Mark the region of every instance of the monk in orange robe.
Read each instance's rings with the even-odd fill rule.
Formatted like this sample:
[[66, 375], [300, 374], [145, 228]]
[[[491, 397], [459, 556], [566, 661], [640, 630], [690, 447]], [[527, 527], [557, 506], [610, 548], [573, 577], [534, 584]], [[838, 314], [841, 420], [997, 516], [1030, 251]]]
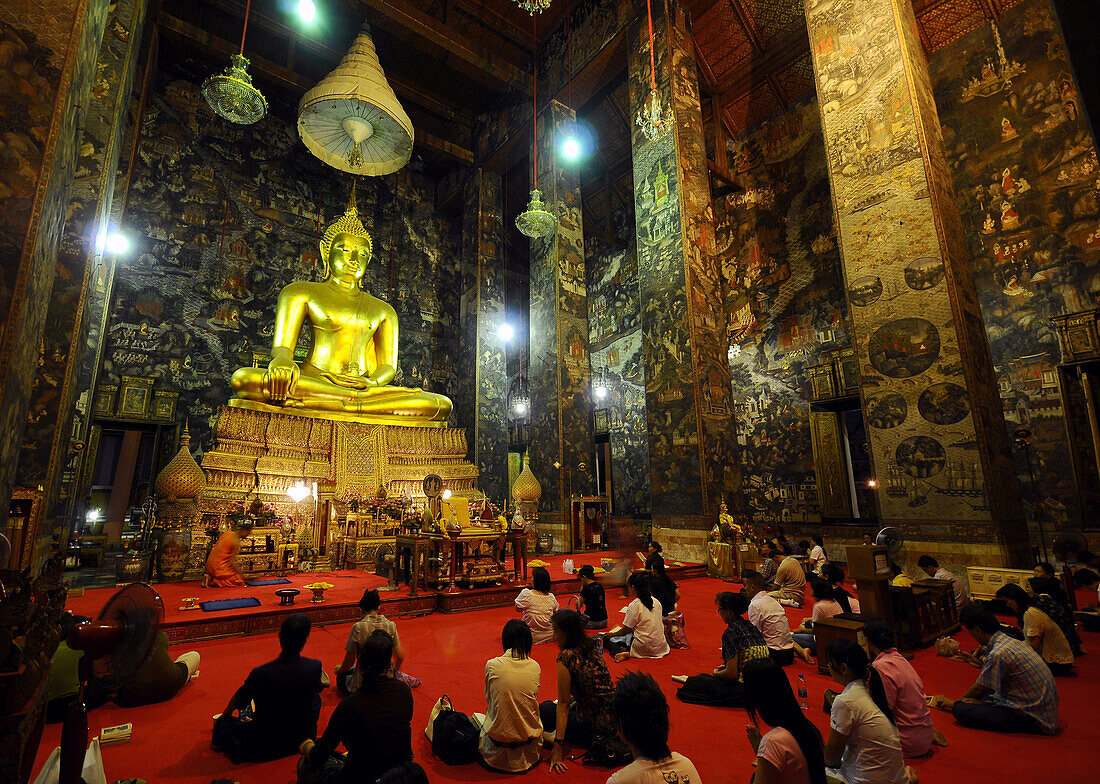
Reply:
[[249, 536], [252, 530], [252, 523], [242, 523], [236, 531], [227, 531], [221, 535], [209, 554], [206, 564], [205, 574], [202, 583], [203, 587], [239, 587], [245, 585], [245, 581], [235, 567], [234, 560], [241, 548], [241, 541]]

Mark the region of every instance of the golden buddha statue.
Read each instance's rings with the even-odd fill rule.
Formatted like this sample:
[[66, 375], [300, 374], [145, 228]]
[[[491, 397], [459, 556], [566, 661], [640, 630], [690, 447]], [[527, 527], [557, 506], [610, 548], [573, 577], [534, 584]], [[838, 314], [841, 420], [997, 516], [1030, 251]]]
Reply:
[[[230, 380], [237, 398], [230, 405], [261, 410], [279, 410], [336, 419], [407, 424], [425, 424], [445, 421], [453, 408], [449, 398], [420, 389], [391, 386], [398, 362], [398, 317], [393, 307], [362, 289], [361, 284], [372, 253], [372, 239], [357, 215], [354, 184], [346, 212], [325, 230], [319, 245], [326, 272], [323, 282], [297, 281], [286, 286], [279, 294], [270, 362], [266, 368], [240, 367]], [[309, 356], [299, 365], [293, 357], [303, 325], [308, 321], [313, 334]]]

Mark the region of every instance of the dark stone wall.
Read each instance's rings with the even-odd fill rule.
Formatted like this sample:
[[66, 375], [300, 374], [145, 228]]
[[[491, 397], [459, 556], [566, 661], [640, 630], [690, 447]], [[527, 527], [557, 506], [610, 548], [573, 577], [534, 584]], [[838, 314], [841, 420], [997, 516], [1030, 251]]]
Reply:
[[[219, 407], [231, 397], [229, 378], [237, 367], [253, 364], [253, 352], [268, 353], [278, 292], [295, 279], [321, 280], [323, 267], [316, 244], [323, 227], [344, 212], [352, 178], [323, 164], [303, 149], [295, 127], [295, 106], [273, 101], [269, 115], [255, 125], [238, 127], [214, 116], [199, 92], [210, 68], [190, 61], [164, 64], [148, 103], [124, 229], [132, 238], [131, 252], [118, 268], [99, 383], [117, 382], [122, 374], [155, 377], [158, 388], [180, 391], [179, 417], [189, 420], [193, 443], [209, 448], [211, 425]], [[456, 389], [461, 246], [461, 227], [434, 212], [434, 181], [418, 172], [415, 161], [398, 173], [381, 178], [360, 178], [357, 195], [360, 216], [374, 240], [374, 254], [367, 271], [365, 288], [395, 306], [400, 322], [400, 361], [395, 383], [447, 394]]]
[[[811, 97], [749, 132], [730, 145], [730, 166], [748, 190], [716, 200], [716, 232], [734, 357], [730, 362], [744, 497], [748, 514], [754, 522], [799, 522], [819, 519], [809, 419], [810, 384], [807, 369], [818, 362], [822, 351], [850, 346], [851, 339], [839, 252], [835, 237], [826, 157], [817, 103]], [[761, 194], [759, 199], [748, 196], [753, 190]]]
[[[1042, 490], [1046, 520], [1059, 527], [1097, 516], [1100, 505], [1082, 510], [1067, 436], [1066, 417], [1058, 387], [1059, 340], [1049, 317], [1095, 307], [1100, 289], [1100, 204], [1096, 189], [1098, 172], [1097, 148], [1050, 0], [1028, 0], [1005, 12], [996, 26], [987, 24], [933, 54], [930, 64], [936, 99], [1008, 429], [1024, 424], [1031, 429], [1035, 480]], [[1015, 455], [1024, 499], [1034, 500], [1022, 454]]]

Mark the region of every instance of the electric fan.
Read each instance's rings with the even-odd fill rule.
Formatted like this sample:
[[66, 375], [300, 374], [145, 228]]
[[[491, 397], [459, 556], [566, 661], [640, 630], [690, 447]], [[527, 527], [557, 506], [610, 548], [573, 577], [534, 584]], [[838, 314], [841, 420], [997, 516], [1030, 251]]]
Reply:
[[379, 545], [375, 552], [374, 561], [374, 572], [377, 576], [384, 577], [388, 579], [391, 577], [391, 571], [394, 567], [395, 557], [393, 545], [387, 542]]
[[879, 531], [875, 539], [875, 544], [881, 546], [886, 546], [888, 550], [888, 558], [892, 564], [900, 569], [900, 563], [905, 562], [904, 539], [903, 534], [896, 527], [885, 527]]
[[1088, 549], [1088, 543], [1082, 534], [1077, 531], [1067, 531], [1060, 533], [1056, 536], [1052, 545], [1052, 550], [1056, 558], [1066, 564], [1078, 562], [1078, 555]]
[[84, 702], [84, 688], [93, 675], [110, 691], [137, 672], [148, 660], [164, 616], [163, 602], [157, 593], [146, 583], [134, 583], [119, 590], [107, 603], [96, 620], [74, 626], [69, 632], [68, 643], [71, 648], [83, 651], [79, 666], [80, 690], [65, 719], [62, 731], [59, 784], [79, 784], [88, 738], [87, 711]]

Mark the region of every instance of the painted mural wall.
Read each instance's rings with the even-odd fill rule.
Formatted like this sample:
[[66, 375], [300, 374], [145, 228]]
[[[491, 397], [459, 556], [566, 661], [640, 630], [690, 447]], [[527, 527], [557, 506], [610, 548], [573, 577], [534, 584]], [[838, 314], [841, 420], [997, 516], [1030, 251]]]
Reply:
[[817, 101], [810, 97], [746, 133], [730, 145], [730, 165], [747, 190], [716, 200], [716, 231], [733, 355], [730, 363], [745, 507], [753, 522], [784, 523], [819, 520], [809, 418], [810, 383], [807, 369], [818, 362], [822, 351], [847, 347], [852, 343], [838, 248], [835, 237], [826, 156]]
[[[1049, 0], [1028, 0], [1004, 13], [998, 24], [987, 24], [935, 53], [929, 62], [948, 155], [1008, 428], [1023, 424], [1031, 429], [1035, 480], [1042, 488], [1046, 519], [1059, 526], [1098, 516], [1100, 510], [1080, 508], [1056, 371], [1060, 358], [1058, 337], [1049, 317], [1096, 307], [1100, 284], [1100, 177], [1095, 141], [1083, 111], [1076, 80]], [[1025, 499], [1032, 498], [1022, 455], [1016, 454]]]
[[[607, 398], [596, 406], [607, 411], [612, 464], [612, 508], [615, 515], [646, 516], [650, 515], [649, 456], [646, 411], [645, 378], [642, 344], [637, 256], [635, 245], [612, 246], [600, 239], [588, 238], [586, 248], [591, 366], [594, 379], [602, 372], [608, 392]], [[618, 234], [633, 237], [633, 225], [623, 225], [626, 217], [619, 210], [615, 223], [621, 230]]]
[[[148, 106], [124, 229], [134, 238], [129, 259], [118, 269], [99, 383], [117, 382], [122, 374], [155, 377], [158, 387], [181, 392], [177, 414], [190, 422], [193, 443], [209, 449], [212, 420], [231, 395], [229, 379], [235, 368], [253, 364], [255, 352], [266, 362], [278, 292], [295, 279], [321, 280], [323, 268], [316, 242], [324, 226], [344, 211], [350, 187], [350, 178], [327, 167], [304, 150], [295, 130], [294, 106], [274, 102], [267, 118], [252, 126], [236, 127], [213, 116], [198, 88], [210, 69], [190, 61], [168, 64], [158, 77]], [[363, 287], [395, 306], [400, 322], [400, 361], [394, 383], [446, 394], [455, 389], [462, 230], [434, 213], [434, 182], [416, 171], [415, 161], [400, 172], [383, 178], [364, 178], [358, 186], [358, 212], [374, 239], [374, 252]], [[298, 350], [303, 356], [307, 345], [305, 336]]]

